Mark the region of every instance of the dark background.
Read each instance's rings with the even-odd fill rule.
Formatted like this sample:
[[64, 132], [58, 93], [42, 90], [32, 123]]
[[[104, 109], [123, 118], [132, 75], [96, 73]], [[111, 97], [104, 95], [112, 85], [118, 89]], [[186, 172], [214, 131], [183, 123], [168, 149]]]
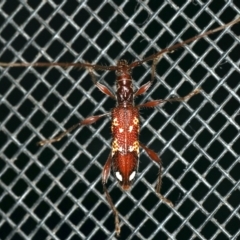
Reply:
[[[175, 96], [184, 96], [196, 88], [202, 88], [202, 92], [185, 103], [166, 104], [153, 109], [141, 109], [142, 130], [140, 136], [141, 141], [160, 155], [164, 166], [162, 193], [174, 203], [175, 208], [171, 209], [159, 200], [154, 191], [158, 170], [158, 166], [149, 159], [144, 151], [141, 152], [138, 176], [131, 191], [123, 193], [112, 176], [108, 182], [108, 188], [120, 214], [122, 229], [120, 239], [234, 239], [238, 237], [240, 224], [239, 205], [240, 193], [238, 184], [240, 179], [239, 155], [240, 151], [239, 128], [240, 124], [239, 107], [239, 96], [240, 26], [239, 24], [162, 57], [158, 64], [156, 81], [147, 94], [136, 99], [136, 104], [152, 99], [167, 98]], [[37, 141], [53, 136], [88, 116], [95, 115], [110, 111], [115, 105], [114, 101], [100, 92], [93, 84], [87, 71], [78, 69], [41, 68], [0, 68], [0, 198], [1, 204], [0, 239], [114, 239], [114, 218], [103, 194], [101, 182], [101, 172], [110, 150], [111, 139], [109, 118], [105, 118], [90, 126], [81, 128], [64, 138], [61, 142], [43, 147], [36, 146]], [[60, 62], [73, 62], [83, 61], [105, 65], [115, 65], [117, 61], [122, 58], [130, 62], [141, 59], [177, 42], [181, 41], [228, 22], [240, 15], [240, 1], [151, 1], [40, 1], [4, 1], [0, 3], [0, 62]], [[134, 85], [136, 89], [150, 79], [151, 62], [133, 70]], [[98, 79], [107, 86], [114, 88], [115, 76], [113, 72], [97, 72]]]

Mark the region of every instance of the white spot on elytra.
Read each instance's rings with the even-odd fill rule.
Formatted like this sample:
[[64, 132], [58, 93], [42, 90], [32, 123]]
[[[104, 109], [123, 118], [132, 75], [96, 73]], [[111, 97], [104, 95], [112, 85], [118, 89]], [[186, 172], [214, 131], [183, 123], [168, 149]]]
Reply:
[[133, 126], [129, 126], [129, 131], [130, 133], [133, 129]]
[[122, 152], [123, 151], [123, 147], [121, 145], [118, 150], [118, 151]]
[[121, 172], [116, 172], [116, 177], [119, 181], [123, 181], [121, 180], [123, 179], [121, 174], [119, 173]]
[[138, 118], [134, 117], [133, 121], [134, 125], [138, 125], [139, 121]]
[[119, 128], [119, 132], [121, 133], [125, 130], [123, 128]]
[[133, 146], [129, 146], [129, 150], [131, 153], [134, 149], [134, 147]]
[[129, 181], [132, 181], [134, 178], [136, 174], [136, 171], [134, 171], [130, 174], [129, 179]]
[[113, 120], [113, 124], [114, 126], [118, 126], [119, 125], [118, 120], [119, 119], [115, 118]]

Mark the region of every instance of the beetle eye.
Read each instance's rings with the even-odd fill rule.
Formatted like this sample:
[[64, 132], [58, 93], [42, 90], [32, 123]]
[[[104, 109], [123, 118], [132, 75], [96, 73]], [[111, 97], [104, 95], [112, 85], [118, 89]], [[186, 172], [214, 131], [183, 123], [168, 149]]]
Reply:
[[136, 174], [136, 171], [134, 171], [130, 174], [129, 179], [129, 181], [132, 181], [134, 178]]
[[123, 179], [121, 174], [119, 173], [121, 172], [116, 172], [116, 178], [120, 181], [124, 180]]

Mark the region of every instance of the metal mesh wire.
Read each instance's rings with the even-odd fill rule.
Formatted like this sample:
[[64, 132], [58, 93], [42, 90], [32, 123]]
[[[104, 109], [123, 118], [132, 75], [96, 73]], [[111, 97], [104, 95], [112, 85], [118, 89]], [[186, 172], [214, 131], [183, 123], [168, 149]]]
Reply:
[[[152, 99], [167, 98], [175, 95], [184, 96], [195, 88], [202, 87], [202, 93], [185, 103], [166, 104], [155, 109], [141, 109], [142, 128], [140, 140], [160, 155], [164, 165], [162, 193], [175, 204], [175, 208], [171, 209], [159, 200], [154, 191], [158, 168], [147, 156], [144, 151], [141, 152], [138, 177], [131, 191], [125, 193], [120, 190], [112, 175], [108, 182], [108, 188], [115, 204], [120, 213], [122, 228], [120, 239], [238, 239], [240, 220], [239, 205], [240, 193], [239, 188], [240, 118], [239, 114], [240, 86], [239, 62], [240, 56], [239, 25], [238, 25], [191, 44], [171, 54], [167, 54], [158, 63], [156, 80], [153, 87], [144, 96], [137, 99], [137, 103]], [[51, 137], [87, 117], [109, 111], [116, 104], [95, 88], [87, 71], [77, 69], [45, 68], [28, 68], [2, 68], [0, 74], [0, 191], [1, 204], [0, 239], [114, 239], [114, 219], [104, 196], [101, 183], [101, 172], [110, 150], [110, 122], [107, 118], [87, 127], [82, 127], [58, 143], [42, 147], [35, 145], [39, 140]], [[0, 1], [0, 62], [18, 61], [22, 62], [53, 61], [71, 62], [84, 61], [106, 65], [114, 65], [118, 59], [124, 58], [130, 62], [156, 52], [178, 41], [187, 39], [200, 33], [228, 22], [240, 15], [240, 1], [153, 1], [75, 1], [19, 1]], [[151, 62], [135, 69], [133, 73], [136, 88], [150, 79]], [[98, 78], [105, 84], [113, 88], [115, 81], [114, 73], [100, 72]]]

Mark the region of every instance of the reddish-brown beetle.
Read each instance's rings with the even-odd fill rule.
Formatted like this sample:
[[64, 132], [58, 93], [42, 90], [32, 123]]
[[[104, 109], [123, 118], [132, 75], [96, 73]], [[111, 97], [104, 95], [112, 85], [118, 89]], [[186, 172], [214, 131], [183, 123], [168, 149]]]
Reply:
[[[139, 132], [140, 128], [139, 121], [139, 109], [145, 107], [155, 107], [162, 103], [177, 101], [184, 101], [199, 93], [199, 89], [194, 90], [185, 97], [175, 98], [164, 100], [160, 99], [146, 102], [137, 106], [134, 105], [134, 98], [146, 92], [152, 84], [154, 80], [156, 65], [163, 54], [171, 52], [189, 43], [233, 25], [240, 22], [240, 18], [239, 18], [227, 24], [187, 40], [181, 43], [176, 44], [146, 58], [141, 61], [136, 61], [130, 64], [129, 64], [124, 60], [120, 60], [116, 66], [107, 66], [95, 65], [87, 63], [0, 63], [0, 66], [5, 67], [25, 67], [29, 66], [36, 67], [50, 67], [54, 66], [69, 67], [71, 66], [80, 68], [84, 68], [88, 70], [94, 83], [98, 89], [118, 102], [117, 105], [111, 112], [95, 116], [91, 116], [78, 123], [59, 135], [52, 139], [40, 141], [38, 144], [42, 146], [49, 143], [60, 141], [63, 137], [76, 128], [82, 125], [89, 125], [95, 122], [105, 116], [111, 115], [112, 147], [111, 151], [103, 169], [102, 176], [102, 180], [104, 191], [107, 197], [107, 200], [111, 207], [115, 216], [115, 226], [116, 234], [120, 235], [120, 226], [118, 214], [107, 189], [105, 185], [110, 174], [111, 166], [118, 182], [123, 190], [128, 190], [131, 186], [136, 176], [138, 166], [139, 148], [142, 147], [153, 161], [159, 164], [159, 175], [156, 187], [156, 192], [162, 201], [173, 207], [173, 203], [160, 194], [161, 182], [161, 168], [162, 170], [161, 160], [155, 152], [139, 142]], [[151, 80], [144, 84], [135, 92], [133, 88], [131, 73], [132, 69], [146, 62], [153, 60]], [[117, 90], [115, 94], [108, 88], [97, 81], [93, 72], [94, 70], [115, 71], [117, 77], [116, 82], [116, 86]]]

